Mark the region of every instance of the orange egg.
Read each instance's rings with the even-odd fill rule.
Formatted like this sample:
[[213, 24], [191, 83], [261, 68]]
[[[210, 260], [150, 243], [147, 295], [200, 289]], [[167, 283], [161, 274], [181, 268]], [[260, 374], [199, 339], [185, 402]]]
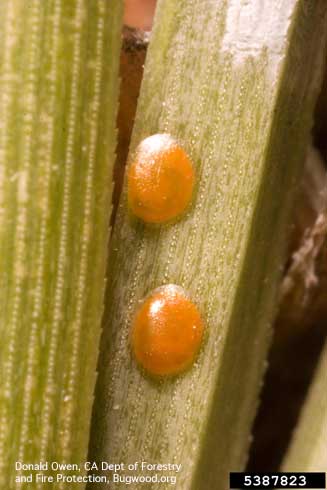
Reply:
[[192, 163], [187, 154], [169, 134], [155, 134], [143, 140], [137, 148], [128, 170], [128, 199], [129, 207], [135, 216], [148, 223], [163, 223], [174, 219], [183, 213], [191, 201], [195, 179], [195, 175]]
[[192, 364], [200, 347], [204, 329], [204, 325], [197, 307], [185, 294], [180, 287], [173, 285], [168, 285], [157, 289], [145, 300], [137, 312], [132, 326], [131, 341], [134, 354], [138, 363], [150, 373], [157, 376], [175, 375], [183, 371]]

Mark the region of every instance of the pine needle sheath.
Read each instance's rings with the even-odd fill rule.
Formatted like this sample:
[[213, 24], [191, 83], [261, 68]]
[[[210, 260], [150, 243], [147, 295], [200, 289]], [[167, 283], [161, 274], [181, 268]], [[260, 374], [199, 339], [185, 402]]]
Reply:
[[319, 363], [303, 409], [292, 439], [291, 444], [285, 457], [282, 471], [321, 472], [325, 472], [327, 467], [327, 450], [326, 446], [327, 434], [327, 343], [323, 349]]
[[[9, 489], [20, 488], [45, 488], [45, 484], [15, 482], [15, 462], [36, 463], [48, 461], [83, 463], [86, 456], [102, 312], [107, 243], [112, 186], [111, 179], [116, 137], [115, 123], [118, 88], [118, 68], [122, 6], [120, 0], [2, 0], [0, 7], [0, 368], [0, 487]], [[68, 488], [59, 482], [50, 488]]]
[[[157, 226], [146, 225], [130, 216], [127, 209], [125, 185], [111, 246], [110, 271], [104, 321], [105, 332], [101, 349], [90, 457], [101, 460], [126, 463], [140, 461], [183, 464], [176, 485], [179, 490], [225, 490], [228, 486], [228, 472], [242, 469], [246, 461], [252, 423], [265, 367], [278, 280], [280, 276], [289, 212], [297, 184], [312, 118], [312, 112], [319, 83], [327, 22], [325, 1], [281, 0], [276, 2], [257, 0], [242, 2], [238, 0], [163, 0], [158, 3], [154, 29], [149, 48], [131, 147], [131, 153], [142, 139], [154, 133], [169, 133], [179, 140], [194, 162], [197, 175], [197, 187], [193, 205], [183, 217], [173, 224]], [[200, 354], [192, 368], [183, 375], [158, 381], [143, 374], [136, 364], [130, 349], [129, 330], [134, 313], [140, 301], [153, 289], [170, 283], [183, 287], [200, 309], [206, 323], [206, 336]], [[155, 484], [135, 483], [132, 488], [160, 488]], [[127, 488], [123, 483], [114, 488]]]

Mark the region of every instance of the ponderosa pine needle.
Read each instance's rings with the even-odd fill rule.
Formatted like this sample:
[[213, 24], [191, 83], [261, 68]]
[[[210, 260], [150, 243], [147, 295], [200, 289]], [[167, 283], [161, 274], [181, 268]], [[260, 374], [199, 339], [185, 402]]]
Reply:
[[[15, 468], [15, 462], [29, 463], [50, 462], [83, 464], [86, 457], [102, 310], [112, 186], [111, 182], [116, 136], [115, 121], [117, 105], [119, 53], [122, 10], [121, 0], [0, 0], [0, 346], [0, 487], [4, 489], [26, 488], [35, 489], [48, 488], [46, 483], [25, 480], [30, 473]], [[82, 488], [84, 484], [61, 483], [48, 484], [53, 488]]]
[[[100, 358], [90, 457], [102, 461], [131, 463], [136, 462], [182, 464], [175, 486], [180, 490], [227, 490], [229, 471], [243, 470], [246, 461], [252, 424], [264, 371], [279, 280], [281, 275], [290, 209], [298, 183], [311, 125], [313, 109], [319, 86], [327, 25], [325, 1], [284, 0], [277, 2], [254, 0], [243, 2], [236, 0], [159, 0], [145, 70], [131, 146], [130, 164], [137, 146], [144, 138], [154, 134], [166, 133], [177, 139], [194, 164], [197, 181], [193, 204], [178, 220], [157, 227], [136, 219], [128, 208], [126, 186], [122, 196], [111, 247], [109, 265], [111, 271], [107, 289], [103, 339]], [[206, 325], [205, 336], [199, 356], [189, 370], [174, 377], [156, 379], [143, 373], [135, 360], [130, 343], [130, 328], [139, 304], [155, 289], [168, 284], [180, 285], [198, 307]], [[132, 484], [134, 489], [159, 488], [141, 480]], [[121, 472], [122, 482], [114, 488], [127, 488]], [[136, 472], [136, 476], [145, 478], [146, 473]], [[171, 488], [167, 482], [161, 488]]]

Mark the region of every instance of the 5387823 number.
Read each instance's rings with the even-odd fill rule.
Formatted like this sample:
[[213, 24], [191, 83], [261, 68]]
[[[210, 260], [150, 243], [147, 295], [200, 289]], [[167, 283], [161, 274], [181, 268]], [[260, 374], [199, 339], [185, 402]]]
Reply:
[[292, 489], [296, 488], [309, 489], [322, 489], [326, 488], [326, 474], [316, 472], [304, 473], [297, 472], [295, 473], [230, 473], [230, 489]]
[[276, 489], [278, 485], [282, 486], [295, 487], [306, 487], [306, 477], [303, 475], [289, 475], [291, 476], [284, 475], [280, 475], [274, 475], [246, 475], [244, 478], [244, 486], [247, 487], [265, 486], [267, 487], [273, 484]]

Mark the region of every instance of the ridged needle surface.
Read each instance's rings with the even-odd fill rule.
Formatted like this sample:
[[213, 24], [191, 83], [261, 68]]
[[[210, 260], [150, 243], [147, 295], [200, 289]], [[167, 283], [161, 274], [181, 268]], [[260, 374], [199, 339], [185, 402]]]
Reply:
[[[315, 2], [314, 6], [302, 0], [249, 1], [229, 0], [163, 0], [158, 3], [155, 25], [147, 58], [131, 148], [131, 153], [142, 139], [152, 134], [166, 132], [179, 140], [194, 163], [197, 177], [193, 206], [176, 223], [157, 227], [145, 225], [133, 218], [127, 210], [126, 188], [122, 197], [111, 248], [110, 268], [104, 324], [104, 336], [101, 351], [90, 457], [118, 463], [140, 461], [183, 464], [176, 483], [178, 490], [225, 490], [228, 485], [228, 472], [244, 468], [252, 423], [264, 369], [278, 280], [282, 264], [282, 253], [290, 205], [308, 135], [323, 50], [326, 6], [324, 1]], [[130, 349], [129, 333], [131, 322], [140, 301], [152, 290], [165, 284], [177, 284], [184, 288], [199, 308], [206, 324], [205, 340], [197, 361], [184, 375], [158, 382], [144, 375], [137, 366]], [[169, 488], [169, 484], [134, 483], [132, 488]], [[122, 482], [114, 488], [127, 488]]]
[[[86, 457], [102, 309], [111, 194], [111, 178], [114, 155], [121, 14], [121, 1], [53, 0], [3, 0], [0, 10], [0, 293], [0, 488], [44, 488], [45, 483], [21, 484], [15, 482], [15, 461], [33, 463], [54, 461], [83, 463]], [[58, 483], [51, 488], [68, 488]]]
[[[289, 211], [307, 140], [324, 51], [324, 36], [326, 28], [326, 6], [324, 1], [282, 0], [274, 1], [240, 0], [161, 0], [158, 4], [133, 135], [130, 156], [143, 138], [156, 133], [168, 133], [179, 140], [194, 163], [197, 177], [193, 206], [176, 223], [157, 227], [141, 224], [127, 209], [126, 188], [123, 193], [111, 247], [110, 268], [94, 417], [90, 458], [126, 464], [140, 461], [183, 464], [175, 486], [180, 490], [227, 490], [229, 471], [241, 471], [246, 461], [250, 432], [263, 375], [278, 282], [283, 264], [283, 255]], [[154, 289], [165, 284], [175, 284], [183, 287], [198, 306], [206, 325], [205, 337], [199, 357], [189, 371], [172, 379], [153, 380], [142, 373], [132, 355], [129, 338], [131, 322], [140, 301]], [[136, 483], [134, 489], [170, 488], [169, 484]], [[122, 482], [113, 488], [127, 488]]]

